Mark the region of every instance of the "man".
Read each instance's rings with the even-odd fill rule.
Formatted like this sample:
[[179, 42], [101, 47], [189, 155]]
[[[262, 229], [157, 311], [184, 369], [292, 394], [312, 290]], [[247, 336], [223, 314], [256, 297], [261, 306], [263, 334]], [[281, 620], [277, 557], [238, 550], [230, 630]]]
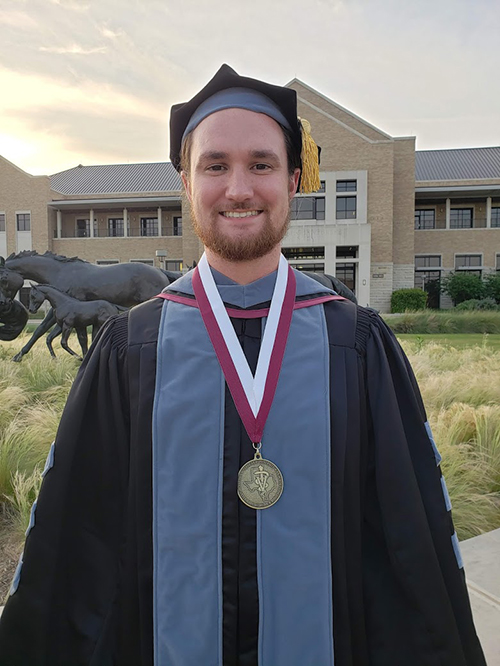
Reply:
[[306, 188], [318, 178], [311, 171], [315, 149], [297, 117], [295, 92], [239, 76], [226, 65], [189, 103], [172, 108], [171, 159], [180, 171], [205, 254], [199, 265], [156, 298], [111, 321], [86, 360], [72, 390], [51, 455], [24, 554], [0, 628], [0, 666], [74, 666], [394, 666], [485, 666], [474, 629], [459, 552], [435, 449], [413, 374], [394, 337], [374, 312], [356, 306], [287, 266], [280, 254], [280, 242], [287, 228], [290, 202], [301, 178]]

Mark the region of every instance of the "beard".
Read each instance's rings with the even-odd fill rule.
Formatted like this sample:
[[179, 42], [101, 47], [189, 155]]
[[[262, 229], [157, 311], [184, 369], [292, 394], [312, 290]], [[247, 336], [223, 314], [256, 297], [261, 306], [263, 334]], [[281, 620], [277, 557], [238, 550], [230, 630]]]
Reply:
[[[279, 245], [286, 234], [290, 221], [290, 207], [281, 224], [276, 224], [267, 216], [264, 225], [258, 233], [249, 236], [244, 234], [239, 238], [232, 237], [226, 234], [221, 226], [221, 220], [218, 212], [212, 215], [209, 224], [202, 226], [199, 221], [193, 205], [191, 205], [191, 215], [194, 231], [206, 247], [227, 261], [236, 262], [242, 262], [256, 260], [266, 255], [278, 245]], [[240, 206], [236, 209], [240, 211], [244, 209], [251, 210], [256, 209], [246, 206]]]

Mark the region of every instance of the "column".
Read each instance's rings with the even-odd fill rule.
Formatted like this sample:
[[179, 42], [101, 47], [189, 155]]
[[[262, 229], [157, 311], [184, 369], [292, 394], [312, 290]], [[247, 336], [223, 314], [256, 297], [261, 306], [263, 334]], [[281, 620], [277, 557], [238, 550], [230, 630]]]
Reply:
[[158, 225], [158, 236], [162, 236], [162, 208], [160, 207], [159, 206], [157, 211]]
[[446, 229], [450, 229], [451, 208], [451, 199], [447, 197], [446, 202]]
[[56, 238], [60, 239], [61, 237], [62, 239], [62, 214], [60, 210], [56, 210]]
[[90, 209], [89, 218], [89, 223], [90, 237], [93, 238], [94, 236], [94, 210], [92, 209]]
[[123, 215], [124, 233], [124, 237], [128, 237], [128, 212], [127, 208], [124, 208], [123, 211]]
[[491, 215], [492, 203], [492, 199], [491, 197], [487, 197], [486, 204], [486, 226], [487, 228], [491, 228]]

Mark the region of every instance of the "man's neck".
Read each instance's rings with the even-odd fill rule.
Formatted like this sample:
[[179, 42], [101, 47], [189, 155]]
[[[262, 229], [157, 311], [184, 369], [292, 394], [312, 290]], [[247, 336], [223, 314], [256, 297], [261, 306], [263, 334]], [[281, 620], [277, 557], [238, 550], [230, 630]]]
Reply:
[[233, 262], [226, 260], [210, 250], [209, 248], [205, 248], [207, 259], [210, 266], [227, 277], [242, 285], [248, 284], [268, 275], [278, 268], [281, 251], [280, 245], [275, 247], [271, 252], [258, 259], [244, 262]]

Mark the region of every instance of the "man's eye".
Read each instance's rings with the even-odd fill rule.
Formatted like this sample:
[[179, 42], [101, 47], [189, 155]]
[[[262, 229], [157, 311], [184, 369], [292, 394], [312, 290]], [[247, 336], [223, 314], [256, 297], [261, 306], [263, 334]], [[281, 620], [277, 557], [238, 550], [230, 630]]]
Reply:
[[254, 165], [254, 169], [257, 170], [262, 171], [267, 170], [271, 168], [268, 164], [259, 163], [259, 164]]
[[210, 171], [220, 171], [224, 170], [225, 167], [223, 165], [219, 164], [214, 164], [216, 165], [211, 165], [207, 167], [207, 170]]

